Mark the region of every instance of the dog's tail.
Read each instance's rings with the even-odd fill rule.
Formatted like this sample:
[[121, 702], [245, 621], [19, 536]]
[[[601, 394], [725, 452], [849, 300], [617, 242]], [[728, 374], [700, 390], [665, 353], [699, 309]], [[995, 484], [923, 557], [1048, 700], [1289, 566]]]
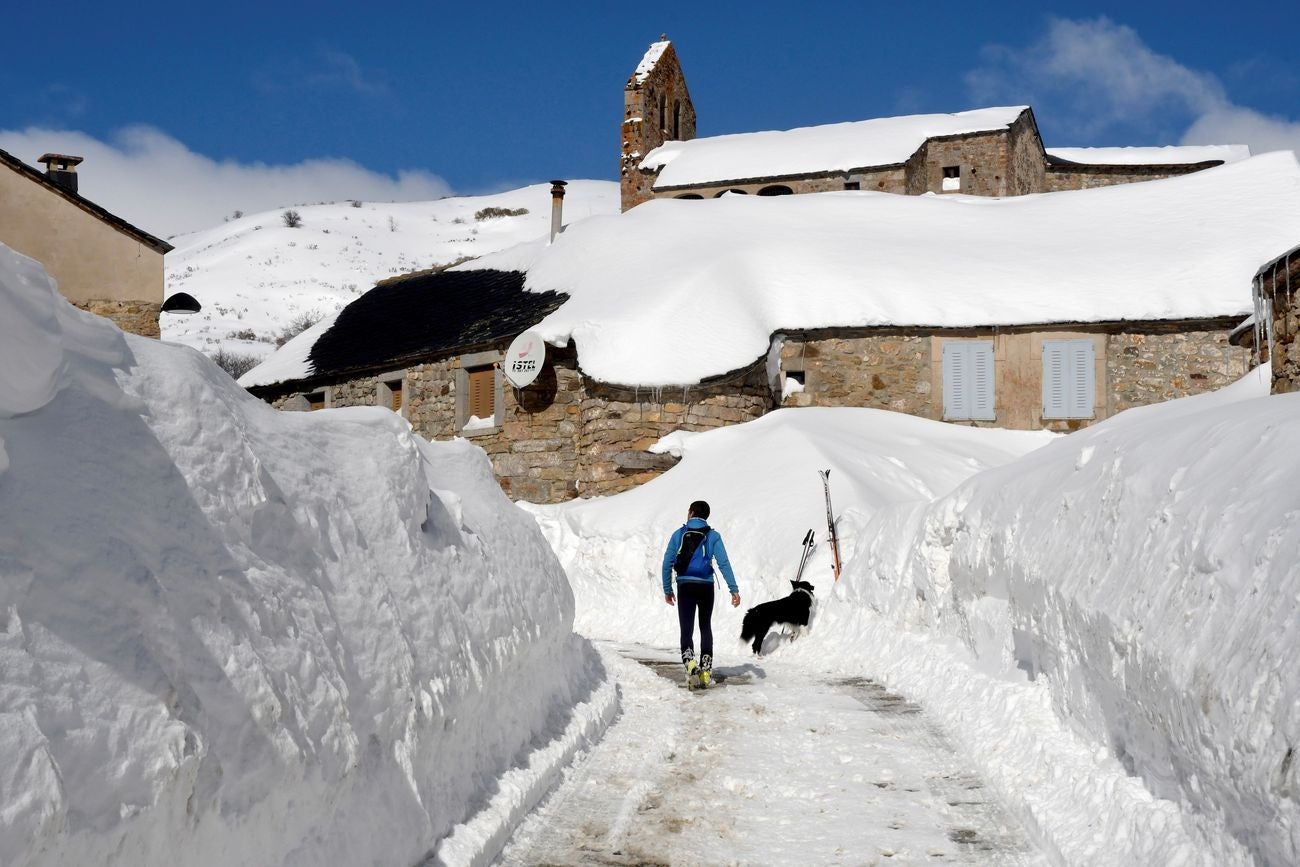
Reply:
[[754, 608], [750, 608], [745, 614], [742, 621], [742, 629], [740, 637], [742, 641], [748, 641], [755, 637], [759, 632], [761, 619]]

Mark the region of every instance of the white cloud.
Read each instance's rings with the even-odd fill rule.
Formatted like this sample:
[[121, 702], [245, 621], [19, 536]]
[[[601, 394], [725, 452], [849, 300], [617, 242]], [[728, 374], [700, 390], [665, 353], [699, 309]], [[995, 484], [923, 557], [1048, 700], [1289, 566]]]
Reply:
[[192, 151], [176, 139], [152, 127], [136, 126], [120, 130], [109, 143], [80, 132], [44, 129], [0, 130], [0, 148], [34, 166], [37, 157], [48, 151], [81, 155], [86, 161], [79, 168], [79, 193], [136, 226], [162, 237], [210, 227], [237, 209], [249, 213], [298, 204], [355, 199], [378, 201], [409, 201], [437, 199], [453, 192], [440, 176], [424, 171], [401, 171], [395, 178], [342, 159], [312, 159], [293, 164], [274, 165], [215, 160]]
[[1052, 126], [1091, 140], [1122, 130], [1152, 130], [1161, 141], [1107, 141], [1112, 144], [1164, 144], [1175, 138], [1184, 144], [1248, 144], [1254, 154], [1276, 149], [1300, 149], [1300, 122], [1273, 117], [1233, 103], [1220, 79], [1210, 73], [1196, 70], [1152, 49], [1134, 30], [1103, 17], [1093, 20], [1052, 19], [1045, 37], [1020, 50], [996, 45], [984, 49], [985, 64], [967, 74], [966, 81], [973, 98], [982, 103], [1005, 101], [1052, 104]]

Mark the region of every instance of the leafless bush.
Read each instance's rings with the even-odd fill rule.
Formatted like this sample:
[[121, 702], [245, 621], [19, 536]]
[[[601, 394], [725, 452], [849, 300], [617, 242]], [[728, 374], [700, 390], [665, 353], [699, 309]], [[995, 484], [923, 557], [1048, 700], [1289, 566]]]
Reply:
[[322, 314], [316, 309], [297, 314], [280, 332], [275, 341], [277, 346], [282, 346], [290, 340], [315, 324], [322, 318]]
[[260, 360], [257, 356], [250, 354], [228, 352], [219, 348], [212, 360], [233, 378], [237, 379], [259, 364]]
[[300, 227], [302, 223], [302, 219], [299, 213], [295, 210], [290, 209], [282, 213], [282, 220], [285, 226], [291, 228], [296, 228]]
[[480, 221], [491, 219], [523, 215], [529, 213], [527, 208], [522, 208], [513, 209], [489, 206], [479, 210], [475, 214], [475, 220]]

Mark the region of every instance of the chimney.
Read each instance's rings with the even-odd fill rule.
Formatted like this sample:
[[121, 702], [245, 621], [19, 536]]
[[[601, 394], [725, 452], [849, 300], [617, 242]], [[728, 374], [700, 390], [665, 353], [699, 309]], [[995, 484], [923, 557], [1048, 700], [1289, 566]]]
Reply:
[[550, 243], [554, 241], [555, 237], [562, 231], [562, 221], [563, 201], [567, 182], [563, 180], [553, 180], [551, 192], [552, 196], [552, 215], [550, 235]]
[[37, 161], [46, 165], [46, 176], [57, 185], [72, 193], [76, 194], [78, 190], [78, 180], [75, 167], [83, 161], [83, 157], [51, 153], [45, 153]]

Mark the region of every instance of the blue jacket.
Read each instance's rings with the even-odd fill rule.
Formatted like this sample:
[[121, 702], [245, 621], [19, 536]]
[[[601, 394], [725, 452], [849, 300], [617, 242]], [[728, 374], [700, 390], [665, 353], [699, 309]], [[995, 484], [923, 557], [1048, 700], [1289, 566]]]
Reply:
[[[664, 595], [672, 594], [673, 568], [685, 529], [698, 529], [707, 526], [706, 521], [698, 518], [691, 518], [684, 526], [677, 529], [671, 536], [663, 558], [662, 576]], [[712, 560], [716, 560], [731, 593], [738, 593], [738, 588], [721, 535], [711, 528], [703, 543], [706, 552]], [[677, 576], [677, 582], [713, 583], [713, 574], [702, 577], [683, 575]]]

